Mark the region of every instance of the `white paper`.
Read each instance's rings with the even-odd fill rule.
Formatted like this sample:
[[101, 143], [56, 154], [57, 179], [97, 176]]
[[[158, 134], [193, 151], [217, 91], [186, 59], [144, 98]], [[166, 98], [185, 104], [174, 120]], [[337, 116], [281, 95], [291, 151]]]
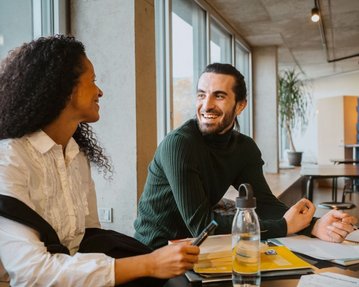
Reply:
[[354, 231], [350, 233], [349, 233], [345, 239], [351, 241], [359, 243], [359, 229], [358, 229]]
[[301, 276], [300, 280], [297, 286], [298, 287], [326, 287], [330, 286], [341, 287], [358, 287], [359, 285], [359, 279], [352, 277], [340, 274], [338, 274], [330, 272], [325, 272], [323, 273], [311, 275], [305, 275]]
[[302, 235], [297, 236], [293, 236], [280, 238], [276, 238], [277, 241], [286, 246], [291, 250], [300, 253], [319, 259], [325, 260], [344, 259], [359, 259], [359, 244], [353, 243], [333, 243], [325, 241], [316, 238], [312, 238]]

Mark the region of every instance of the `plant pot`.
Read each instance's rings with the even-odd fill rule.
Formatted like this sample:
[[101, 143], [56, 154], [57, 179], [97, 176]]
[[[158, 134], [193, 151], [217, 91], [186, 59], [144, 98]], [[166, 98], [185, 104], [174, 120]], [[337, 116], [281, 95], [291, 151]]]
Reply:
[[299, 152], [289, 151], [287, 152], [288, 156], [288, 161], [290, 165], [295, 166], [301, 166], [302, 157], [302, 153], [304, 152]]

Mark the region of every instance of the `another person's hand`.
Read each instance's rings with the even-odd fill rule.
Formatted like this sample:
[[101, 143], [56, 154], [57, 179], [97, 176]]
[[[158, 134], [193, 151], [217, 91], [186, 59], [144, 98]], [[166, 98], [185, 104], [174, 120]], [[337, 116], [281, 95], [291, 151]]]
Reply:
[[289, 235], [297, 232], [309, 226], [315, 212], [315, 207], [312, 202], [307, 199], [304, 198], [300, 200], [294, 205], [285, 213], [283, 217], [284, 217], [287, 223], [287, 235]]
[[327, 241], [334, 242], [342, 242], [348, 234], [354, 230], [353, 224], [357, 223], [357, 218], [339, 210], [331, 210], [322, 217], [318, 219], [313, 228], [312, 234], [320, 239]]
[[165, 246], [152, 252], [149, 256], [151, 256], [152, 268], [151, 273], [153, 277], [162, 278], [168, 278], [176, 276], [182, 274], [186, 271], [193, 268], [194, 264], [198, 261], [198, 255], [200, 251], [199, 246], [193, 246], [188, 242], [183, 243], [179, 243]]

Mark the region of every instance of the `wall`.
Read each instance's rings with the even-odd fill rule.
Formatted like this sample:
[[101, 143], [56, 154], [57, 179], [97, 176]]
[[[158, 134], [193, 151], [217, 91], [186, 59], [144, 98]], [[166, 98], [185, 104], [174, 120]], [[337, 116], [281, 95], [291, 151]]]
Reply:
[[[342, 96], [332, 97], [318, 99], [316, 106], [318, 111], [317, 116], [317, 124], [318, 128], [317, 133], [318, 142], [317, 151], [317, 160], [318, 164], [331, 164], [330, 159], [344, 158], [344, 149], [342, 145], [344, 144], [344, 100]], [[326, 128], [329, 126], [331, 128]]]
[[277, 91], [277, 47], [257, 47], [252, 50], [253, 60], [253, 92], [254, 138], [262, 153], [262, 157], [265, 163], [264, 167], [264, 171], [271, 173], [277, 173], [279, 169], [278, 140]]
[[[298, 146], [298, 150], [304, 151], [303, 158], [303, 162], [317, 163], [318, 159], [318, 128], [317, 124], [318, 120], [317, 109], [317, 100], [323, 98], [347, 95], [350, 96], [359, 96], [359, 71], [350, 73], [342, 74], [336, 76], [316, 79], [309, 83], [308, 84], [309, 93], [310, 91], [313, 96], [313, 106], [308, 127], [304, 133], [297, 132], [295, 139]], [[334, 128], [329, 125], [325, 126], [328, 130]]]
[[106, 0], [104, 6], [104, 1], [90, 0], [72, 0], [71, 5], [71, 33], [86, 45], [87, 55], [93, 63], [97, 77], [97, 83], [105, 94], [100, 100], [100, 121], [93, 125], [100, 141], [106, 149], [107, 154], [111, 156], [114, 169], [113, 179], [108, 181], [94, 169], [93, 174], [96, 186], [98, 198], [98, 207], [113, 208], [113, 223], [101, 224], [105, 228], [114, 229], [129, 235], [133, 235], [133, 222], [136, 216], [138, 199], [142, 191], [148, 164], [154, 153], [156, 146], [156, 111], [154, 29], [154, 8], [152, 0]]

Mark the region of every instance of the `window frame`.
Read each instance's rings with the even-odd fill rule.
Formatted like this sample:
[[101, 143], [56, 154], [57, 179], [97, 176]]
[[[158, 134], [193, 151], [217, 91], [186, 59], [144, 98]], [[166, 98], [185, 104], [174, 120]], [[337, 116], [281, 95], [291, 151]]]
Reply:
[[[157, 140], [159, 144], [168, 132], [172, 131], [173, 123], [173, 101], [172, 60], [171, 16], [172, 10], [171, 4], [173, 0], [155, 0], [156, 49], [157, 89]], [[210, 29], [211, 21], [215, 21], [217, 25], [223, 28], [231, 37], [231, 64], [236, 66], [236, 43], [240, 44], [242, 49], [246, 52], [248, 57], [247, 94], [249, 114], [249, 136], [253, 136], [253, 107], [252, 84], [252, 54], [249, 46], [232, 26], [211, 6], [204, 0], [191, 0], [205, 11], [206, 31], [206, 54], [207, 66], [211, 60], [210, 42], [211, 40]]]
[[68, 0], [32, 0], [33, 26], [33, 40], [41, 36], [47, 36], [57, 34], [67, 34], [67, 10]]

